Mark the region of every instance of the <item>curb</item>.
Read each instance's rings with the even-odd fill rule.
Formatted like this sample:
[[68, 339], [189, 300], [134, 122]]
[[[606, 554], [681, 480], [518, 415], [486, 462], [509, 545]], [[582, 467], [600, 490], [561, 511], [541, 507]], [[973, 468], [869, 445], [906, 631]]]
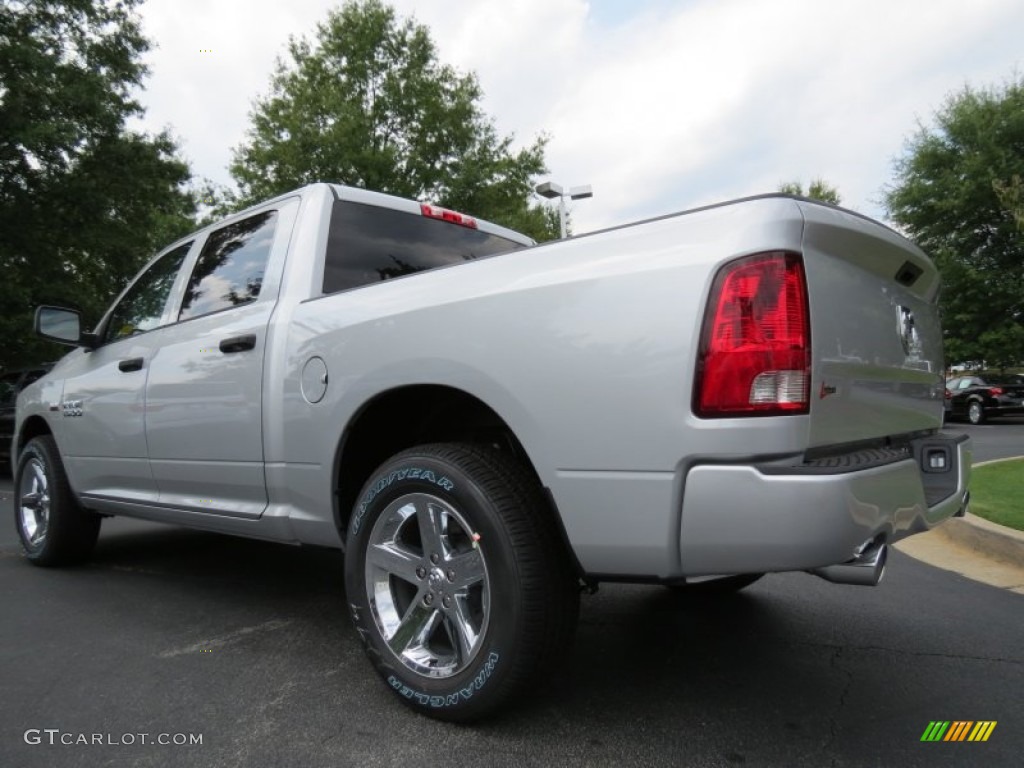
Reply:
[[[989, 521], [968, 512], [963, 518], [950, 518], [937, 528], [943, 535], [957, 543], [972, 549], [984, 556], [1018, 566], [1024, 565], [1024, 533]], [[1017, 456], [976, 463], [972, 468], [1024, 458], [1024, 456]]]

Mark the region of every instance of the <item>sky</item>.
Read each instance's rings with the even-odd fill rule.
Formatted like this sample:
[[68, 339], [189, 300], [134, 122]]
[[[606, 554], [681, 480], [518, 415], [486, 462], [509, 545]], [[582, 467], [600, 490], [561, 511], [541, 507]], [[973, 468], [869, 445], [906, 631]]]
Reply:
[[[426, 0], [391, 0], [398, 14], [429, 26], [442, 62], [477, 75], [485, 95], [481, 106], [503, 134], [513, 134], [519, 147], [546, 133], [548, 174], [542, 178], [568, 187], [591, 184], [594, 196], [571, 204], [573, 230], [578, 233], [775, 189], [785, 181], [823, 178], [838, 188], [844, 206], [882, 219], [881, 192], [893, 179], [894, 163], [920, 125], [929, 125], [947, 96], [966, 87], [997, 87], [1024, 72], [1024, 3], [1019, 0]], [[231, 150], [243, 141], [254, 99], [266, 94], [276, 58], [285, 56], [289, 36], [313, 38], [316, 25], [339, 3], [320, 0], [148, 0], [141, 10], [144, 30], [155, 46], [145, 59], [151, 71], [139, 99], [148, 112], [140, 125], [148, 131], [171, 130], [196, 175], [230, 186]]]

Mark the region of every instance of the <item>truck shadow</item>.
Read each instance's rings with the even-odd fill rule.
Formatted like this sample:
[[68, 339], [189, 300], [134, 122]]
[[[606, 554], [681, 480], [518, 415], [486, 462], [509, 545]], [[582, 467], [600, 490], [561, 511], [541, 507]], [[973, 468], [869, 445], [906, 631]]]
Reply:
[[[160, 619], [182, 629], [167, 645], [188, 648], [196, 636], [229, 635], [240, 627], [280, 619], [288, 624], [289, 647], [283, 652], [273, 633], [253, 636], [227, 650], [244, 665], [285, 653], [287, 658], [268, 667], [282, 677], [266, 683], [287, 692], [278, 704], [294, 717], [315, 716], [327, 703], [340, 714], [331, 728], [375, 735], [374, 721], [385, 718], [390, 732], [412, 743], [440, 736], [483, 749], [500, 742], [513, 755], [530, 742], [558, 745], [570, 739], [586, 764], [611, 764], [604, 759], [641, 760], [645, 743], [659, 745], [653, 764], [696, 748], [724, 764], [743, 763], [752, 752], [765, 756], [764, 744], [755, 747], [742, 729], [773, 734], [779, 749], [814, 755], [832, 746], [852, 697], [891, 686], [892, 668], [863, 659], [851, 667], [848, 628], [837, 626], [838, 616], [872, 610], [871, 590], [844, 587], [840, 599], [827, 595], [833, 587], [806, 575], [770, 575], [738, 595], [693, 599], [656, 586], [603, 585], [596, 595], [584, 596], [578, 633], [567, 662], [516, 707], [494, 719], [468, 728], [431, 721], [402, 708], [368, 665], [345, 610], [342, 554], [334, 550], [294, 547], [130, 521], [116, 521], [103, 533], [91, 564], [66, 575], [96, 622], [115, 623], [122, 639], [159, 632], [161, 625], [141, 611], [125, 623], [113, 604], [146, 600], [163, 605]], [[288, 679], [298, 675], [332, 675], [313, 696]], [[169, 690], [167, 703], [151, 702], [150, 708], [172, 707], [182, 691]], [[138, 657], [139, 664], [161, 664], [160, 657]], [[40, 574], [26, 565], [25, 579], [37, 580]], [[239, 685], [226, 675], [223, 690]], [[381, 741], [380, 749], [393, 753], [395, 746]], [[636, 741], [639, 754], [622, 746]], [[188, 623], [201, 613], [202, 627]]]

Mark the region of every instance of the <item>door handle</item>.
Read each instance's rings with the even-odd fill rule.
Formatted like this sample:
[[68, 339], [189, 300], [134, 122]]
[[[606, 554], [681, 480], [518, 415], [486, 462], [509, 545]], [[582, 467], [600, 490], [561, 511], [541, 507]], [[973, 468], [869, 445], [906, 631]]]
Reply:
[[123, 372], [132, 372], [142, 370], [144, 359], [141, 357], [134, 358], [126, 359], [119, 361], [118, 366], [119, 370]]
[[256, 334], [247, 334], [222, 340], [219, 344], [220, 351], [226, 354], [250, 350], [254, 348], [256, 344]]

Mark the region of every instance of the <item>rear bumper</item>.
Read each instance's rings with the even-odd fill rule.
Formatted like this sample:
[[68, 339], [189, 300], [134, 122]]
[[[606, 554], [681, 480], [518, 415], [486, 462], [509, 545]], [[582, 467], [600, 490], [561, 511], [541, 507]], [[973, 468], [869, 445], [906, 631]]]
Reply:
[[[700, 575], [805, 570], [848, 562], [869, 543], [891, 543], [907, 536], [927, 530], [965, 509], [971, 463], [971, 442], [965, 435], [939, 435], [915, 443], [912, 457], [860, 470], [841, 465], [838, 471], [775, 468], [771, 471], [748, 465], [698, 465], [689, 469], [685, 479], [680, 534], [681, 567], [684, 575]], [[926, 473], [922, 468], [932, 450], [944, 453], [952, 463], [945, 473]]]

